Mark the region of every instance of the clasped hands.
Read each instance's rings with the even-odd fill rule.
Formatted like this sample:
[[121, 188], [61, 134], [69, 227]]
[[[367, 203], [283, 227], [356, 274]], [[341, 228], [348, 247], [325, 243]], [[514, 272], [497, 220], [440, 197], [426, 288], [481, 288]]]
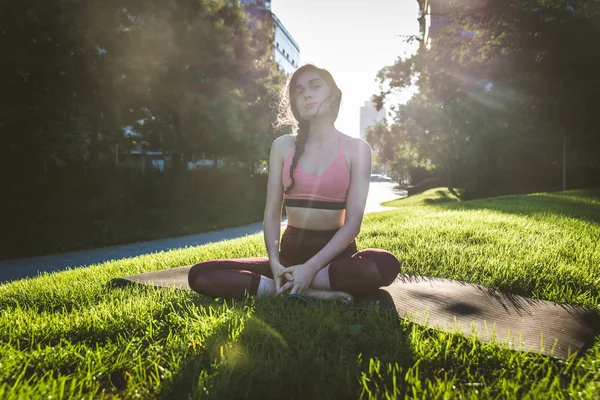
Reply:
[[294, 294], [303, 295], [309, 288], [317, 272], [312, 268], [305, 264], [300, 264], [288, 267], [278, 264], [272, 268], [276, 289], [276, 294], [279, 295]]

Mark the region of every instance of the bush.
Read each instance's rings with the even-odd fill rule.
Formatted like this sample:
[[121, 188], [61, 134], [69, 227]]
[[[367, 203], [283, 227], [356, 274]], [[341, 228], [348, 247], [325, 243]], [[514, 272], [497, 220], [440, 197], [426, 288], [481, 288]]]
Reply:
[[[482, 170], [477, 173], [471, 172], [471, 176], [463, 180], [458, 186], [464, 188], [463, 200], [512, 194], [524, 194], [538, 192], [552, 192], [562, 190], [562, 165], [547, 165], [545, 166], [527, 166], [516, 168], [502, 168]], [[574, 166], [567, 169], [567, 190], [600, 187], [600, 167]]]
[[415, 185], [407, 187], [407, 191], [408, 195], [412, 195], [424, 192], [424, 191], [441, 186], [441, 182], [440, 179], [436, 178], [431, 178], [420, 182]]
[[127, 169], [103, 168], [86, 173], [81, 170], [55, 176], [37, 184], [25, 185], [12, 189], [3, 209], [3, 240], [0, 245], [0, 259], [30, 256], [120, 244], [190, 234], [260, 221], [264, 212], [267, 178], [265, 174], [252, 174], [245, 170], [223, 170], [213, 169], [180, 173], [150, 171], [144, 172]]
[[409, 169], [411, 184], [415, 186], [422, 182], [436, 177], [435, 175], [435, 171], [430, 171], [423, 167], [410, 167]]

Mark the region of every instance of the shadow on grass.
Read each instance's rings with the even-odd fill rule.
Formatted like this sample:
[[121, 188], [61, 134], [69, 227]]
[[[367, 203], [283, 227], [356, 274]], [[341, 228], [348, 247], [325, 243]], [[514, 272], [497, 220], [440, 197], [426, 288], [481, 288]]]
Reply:
[[547, 219], [548, 214], [578, 219], [585, 222], [600, 223], [600, 189], [593, 189], [571, 192], [543, 193], [539, 194], [506, 196], [457, 202], [450, 198], [444, 190], [435, 191], [440, 199], [425, 199], [424, 204], [441, 207], [446, 209], [467, 210], [489, 210], [541, 219]]
[[[358, 308], [341, 310], [339, 305], [323, 304], [311, 308], [299, 303], [282, 303], [277, 300], [256, 299], [254, 311], [245, 318], [242, 329], [232, 338], [232, 327], [222, 326], [219, 332], [211, 336], [202, 354], [186, 358], [169, 384], [163, 385], [159, 398], [168, 399], [176, 397], [205, 398], [247, 398], [258, 397], [267, 399], [342, 398], [358, 398], [365, 389], [381, 393], [394, 387], [404, 394], [412, 385], [404, 379], [404, 373], [416, 365], [417, 358], [413, 352], [409, 337], [410, 331], [398, 323], [402, 301], [396, 292], [384, 288], [358, 300]], [[474, 298], [453, 300], [423, 291], [416, 293], [419, 303], [433, 302], [438, 305], [440, 313], [452, 314], [457, 317], [486, 315], [484, 303], [502, 304], [506, 311], [506, 318], [526, 318], [522, 326], [533, 325], [533, 318], [548, 302], [525, 298], [468, 283], [446, 280], [456, 287], [478, 292]], [[600, 331], [600, 319], [597, 313], [563, 303], [558, 306], [578, 320], [580, 325], [569, 330], [573, 334], [572, 341], [585, 343], [581, 350], [589, 348]], [[419, 360], [421, 379], [432, 379], [440, 369], [457, 367], [453, 358], [435, 357]], [[484, 364], [477, 366], [481, 374], [492, 381], [496, 370], [507, 367], [501, 353], [487, 352]], [[485, 341], [472, 343], [468, 337], [459, 337], [463, 350], [469, 353], [471, 347], [480, 348]], [[404, 283], [430, 282], [428, 277], [405, 276], [400, 280]], [[241, 315], [253, 302], [244, 299], [233, 307]], [[544, 325], [561, 325], [560, 315], [553, 320], [543, 321]], [[424, 336], [435, 335], [438, 329], [425, 329]], [[547, 359], [560, 369], [564, 367], [555, 359]], [[584, 356], [584, 352], [579, 350], [574, 357]], [[387, 366], [379, 369], [375, 365]]]
[[454, 197], [449, 196], [447, 191], [443, 190], [436, 190], [435, 192], [436, 198], [427, 198], [423, 200], [423, 203], [429, 205], [435, 204], [450, 203], [455, 203], [459, 201], [459, 194], [453, 190], [449, 191]]
[[[242, 313], [254, 304], [254, 310], [244, 317], [243, 328], [236, 332], [233, 328], [214, 335], [202, 354], [188, 357], [184, 360], [170, 383], [163, 386], [159, 398], [163, 399], [180, 398], [261, 398], [265, 399], [348, 398], [359, 398], [362, 388], [361, 377], [369, 372], [372, 360], [376, 359], [383, 365], [396, 365], [406, 370], [415, 363], [409, 340], [409, 331], [401, 327], [396, 312], [379, 312], [371, 308], [348, 310], [339, 304], [319, 303], [314, 307], [284, 300], [259, 298], [237, 301], [233, 309]], [[394, 387], [390, 377], [389, 382], [385, 379], [377, 384]]]
[[[418, 276], [402, 275], [397, 283], [415, 286], [412, 291], [401, 285], [381, 289], [357, 300], [357, 308], [344, 308], [341, 304], [319, 303], [313, 308], [302, 303], [270, 298], [261, 298], [224, 302], [214, 301], [202, 296], [194, 297], [193, 303], [202, 308], [210, 308], [227, 317], [227, 321], [218, 325], [202, 342], [198, 351], [188, 351], [172, 370], [173, 375], [161, 384], [157, 398], [241, 398], [258, 397], [268, 399], [293, 398], [358, 398], [366, 390], [381, 394], [394, 387], [404, 394], [412, 385], [403, 378], [406, 372], [418, 364], [411, 341], [412, 325], [399, 322], [404, 307], [412, 301], [412, 307], [433, 304], [439, 313], [460, 317], [489, 315], [489, 303], [496, 303], [496, 308], [512, 326], [525, 317], [525, 326], [540, 316], [540, 305], [548, 302], [523, 297], [464, 282]], [[580, 325], [571, 330], [573, 340], [591, 344], [598, 334], [600, 323], [597, 313], [582, 312], [582, 308], [563, 304], [557, 306], [578, 320]], [[439, 356], [418, 360], [420, 379], [434, 379], [436, 371], [456, 367], [458, 359]], [[477, 368], [486, 379], [494, 380], [494, 371], [507, 366], [502, 354], [491, 351]], [[482, 344], [459, 336], [460, 346], [467, 354], [480, 348]], [[564, 324], [557, 315], [553, 321], [545, 320], [540, 324], [560, 325]], [[441, 290], [428, 290], [432, 278]], [[426, 329], [421, 335], [436, 335], [436, 329]], [[458, 295], [447, 295], [449, 285]]]

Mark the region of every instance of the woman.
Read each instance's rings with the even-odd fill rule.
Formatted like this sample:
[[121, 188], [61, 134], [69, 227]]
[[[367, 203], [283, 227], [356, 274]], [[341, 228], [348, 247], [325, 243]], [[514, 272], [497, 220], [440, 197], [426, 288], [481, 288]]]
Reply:
[[[279, 124], [291, 124], [297, 128], [297, 135], [284, 135], [274, 141], [271, 149], [264, 226], [264, 236], [268, 257], [257, 258], [207, 261], [194, 265], [189, 272], [189, 285], [194, 291], [211, 297], [242, 298], [246, 293], [252, 295], [296, 295], [328, 300], [339, 300], [351, 303], [353, 298], [391, 284], [399, 272], [400, 265], [394, 254], [377, 249], [357, 251], [355, 237], [359, 234], [369, 188], [371, 168], [371, 149], [365, 141], [347, 136], [335, 129], [334, 123], [338, 115], [342, 94], [328, 71], [308, 64], [298, 69], [291, 77], [281, 96]], [[282, 202], [286, 207], [288, 225], [280, 241]]]

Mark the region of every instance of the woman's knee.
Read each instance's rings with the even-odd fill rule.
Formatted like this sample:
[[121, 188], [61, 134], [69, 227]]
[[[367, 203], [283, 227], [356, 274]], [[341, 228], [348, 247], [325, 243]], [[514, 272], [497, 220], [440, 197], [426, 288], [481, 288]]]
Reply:
[[399, 274], [401, 265], [396, 256], [391, 252], [380, 249], [366, 249], [360, 251], [355, 255], [373, 261], [377, 268], [381, 277], [382, 285], [386, 286], [391, 284]]
[[213, 270], [217, 267], [218, 261], [214, 260], [212, 261], [207, 261], [201, 262], [196, 264], [191, 267], [188, 273], [188, 283], [191, 289], [195, 291], [203, 287], [205, 287], [208, 282], [205, 276], [207, 273]]

